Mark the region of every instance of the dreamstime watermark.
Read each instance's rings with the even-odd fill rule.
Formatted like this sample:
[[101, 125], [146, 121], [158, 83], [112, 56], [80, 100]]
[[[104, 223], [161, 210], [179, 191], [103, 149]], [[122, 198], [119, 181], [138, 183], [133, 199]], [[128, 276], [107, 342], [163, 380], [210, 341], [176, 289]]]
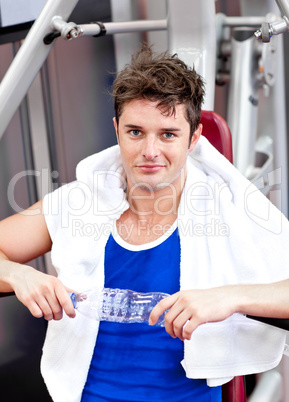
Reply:
[[[87, 214], [91, 214], [95, 216], [106, 216], [112, 219], [122, 213], [126, 206], [128, 199], [131, 210], [142, 218], [155, 214], [164, 216], [176, 213], [182, 216], [211, 217], [211, 223], [194, 223], [181, 229], [191, 235], [228, 235], [230, 222], [226, 222], [227, 227], [216, 218], [223, 216], [223, 201], [229, 197], [235, 202], [231, 189], [227, 183], [213, 181], [195, 182], [185, 186], [180, 203], [179, 203], [177, 190], [173, 184], [162, 184], [166, 190], [163, 196], [159, 197], [151, 186], [147, 183], [139, 183], [131, 188], [129, 192], [125, 194], [126, 182], [123, 176], [116, 172], [108, 171], [98, 171], [93, 173], [87, 182], [77, 181], [62, 185], [51, 184], [56, 176], [57, 172], [50, 173], [47, 168], [40, 171], [27, 170], [16, 174], [11, 180], [8, 187], [7, 195], [10, 206], [18, 213], [24, 213], [28, 215], [35, 215], [43, 213], [40, 209], [23, 210], [18, 203], [15, 196], [16, 188], [20, 181], [33, 175], [40, 185], [42, 194], [49, 193], [54, 189], [53, 195], [47, 196], [44, 213], [53, 216], [59, 215], [61, 219], [61, 227], [67, 227], [74, 221], [74, 231], [80, 231], [89, 236], [89, 230], [93, 236], [98, 236], [99, 228], [81, 225], [81, 218]], [[281, 168], [268, 173], [266, 182], [262, 177], [254, 184], [249, 184], [239, 196], [238, 207], [243, 209], [248, 217], [260, 226], [274, 233], [280, 233], [282, 229], [282, 221], [281, 214], [274, 208], [270, 202], [266, 202], [258, 190], [268, 186], [270, 197], [279, 200], [281, 196]], [[140, 211], [135, 209], [134, 205], [140, 201], [145, 207]], [[155, 231], [163, 231], [157, 225]], [[139, 187], [146, 190], [140, 192]], [[128, 233], [133, 229], [127, 228]], [[102, 226], [101, 230], [106, 230]], [[136, 232], [141, 229], [137, 228]]]

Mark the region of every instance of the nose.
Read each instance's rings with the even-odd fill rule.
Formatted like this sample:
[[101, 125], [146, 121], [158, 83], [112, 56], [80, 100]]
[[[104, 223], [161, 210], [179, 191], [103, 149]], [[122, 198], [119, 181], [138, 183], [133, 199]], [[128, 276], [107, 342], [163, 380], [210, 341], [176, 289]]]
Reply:
[[144, 157], [148, 160], [152, 160], [159, 156], [160, 150], [159, 150], [157, 141], [155, 137], [153, 136], [147, 136], [144, 140], [143, 144], [143, 148], [142, 153]]

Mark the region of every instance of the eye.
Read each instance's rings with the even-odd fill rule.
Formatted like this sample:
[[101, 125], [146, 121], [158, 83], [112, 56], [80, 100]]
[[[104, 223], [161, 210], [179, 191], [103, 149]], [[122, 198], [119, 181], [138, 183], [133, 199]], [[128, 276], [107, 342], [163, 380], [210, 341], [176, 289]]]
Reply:
[[175, 137], [175, 134], [171, 133], [172, 132], [167, 132], [163, 134], [166, 140], [167, 139], [171, 139]]
[[132, 136], [136, 136], [140, 135], [140, 131], [135, 129], [136, 130], [131, 130], [130, 132]]

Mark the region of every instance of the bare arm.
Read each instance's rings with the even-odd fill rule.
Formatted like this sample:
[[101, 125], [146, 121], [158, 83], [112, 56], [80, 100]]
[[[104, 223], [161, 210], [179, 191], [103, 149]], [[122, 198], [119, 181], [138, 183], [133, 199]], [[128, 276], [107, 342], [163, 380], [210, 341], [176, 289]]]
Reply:
[[45, 221], [42, 211], [42, 200], [20, 214], [14, 215], [0, 222], [0, 292], [9, 292], [14, 291], [17, 297], [30, 311], [36, 317], [44, 316], [48, 320], [62, 318], [62, 307], [70, 317], [75, 317], [75, 312], [67, 291], [69, 291], [58, 279], [50, 275], [44, 274], [25, 264], [33, 259], [50, 251], [52, 245]]
[[235, 285], [203, 290], [195, 290], [181, 291], [161, 301], [152, 311], [150, 318], [150, 324], [153, 325], [157, 322], [159, 316], [169, 309], [168, 313], [165, 316], [165, 326], [168, 333], [173, 337], [177, 337], [182, 340], [186, 339], [190, 339], [193, 332], [198, 326], [207, 322], [211, 322], [222, 321], [237, 312], [250, 315], [257, 316], [281, 318], [289, 318], [289, 279], [279, 282], [266, 285]]

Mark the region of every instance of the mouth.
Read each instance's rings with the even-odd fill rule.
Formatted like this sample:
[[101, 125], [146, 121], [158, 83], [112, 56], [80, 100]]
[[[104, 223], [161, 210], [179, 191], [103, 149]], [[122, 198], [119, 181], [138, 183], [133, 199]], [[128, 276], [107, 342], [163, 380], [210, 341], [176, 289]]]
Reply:
[[138, 167], [142, 172], [149, 173], [157, 172], [161, 170], [161, 169], [165, 167], [165, 165], [155, 164], [145, 164], [143, 165], [139, 165]]

